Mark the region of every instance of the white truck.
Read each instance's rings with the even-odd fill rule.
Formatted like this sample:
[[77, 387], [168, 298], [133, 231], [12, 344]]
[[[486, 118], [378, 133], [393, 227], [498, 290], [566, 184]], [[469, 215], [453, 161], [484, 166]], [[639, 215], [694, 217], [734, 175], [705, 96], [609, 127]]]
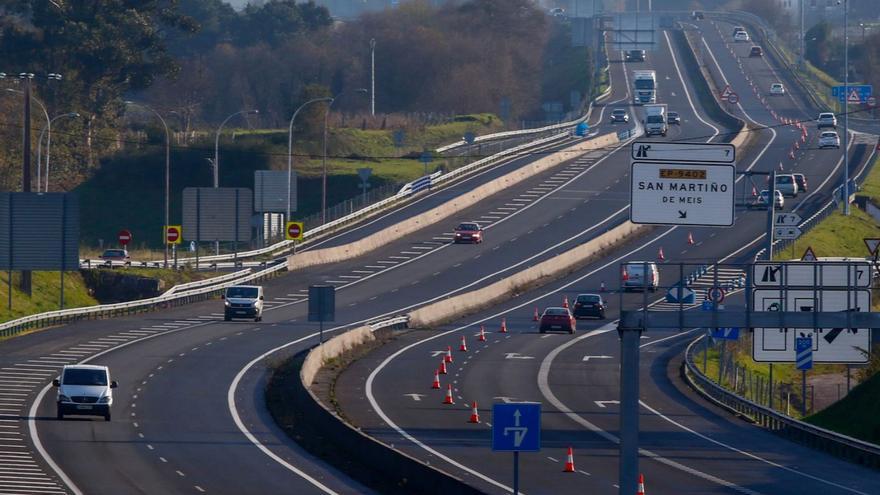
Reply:
[[656, 134], [666, 137], [667, 133], [667, 125], [666, 112], [667, 106], [664, 104], [655, 104], [651, 105], [645, 105], [644, 108], [646, 116], [644, 121], [645, 133], [646, 137]]
[[652, 70], [635, 70], [633, 73], [633, 104], [639, 105], [656, 103], [657, 82], [656, 77], [656, 71]]

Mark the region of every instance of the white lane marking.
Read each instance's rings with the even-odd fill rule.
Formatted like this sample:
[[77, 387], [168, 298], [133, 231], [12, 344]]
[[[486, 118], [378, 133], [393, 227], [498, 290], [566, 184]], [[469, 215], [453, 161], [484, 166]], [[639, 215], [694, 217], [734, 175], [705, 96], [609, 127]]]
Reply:
[[668, 31], [663, 30], [663, 33], [669, 48], [669, 52], [673, 61], [675, 70], [679, 78], [680, 82], [690, 106], [699, 121], [714, 130], [712, 137], [707, 141], [710, 141], [716, 137], [720, 132], [718, 128], [702, 118], [693, 102], [692, 98], [682, 74], [668, 35]]

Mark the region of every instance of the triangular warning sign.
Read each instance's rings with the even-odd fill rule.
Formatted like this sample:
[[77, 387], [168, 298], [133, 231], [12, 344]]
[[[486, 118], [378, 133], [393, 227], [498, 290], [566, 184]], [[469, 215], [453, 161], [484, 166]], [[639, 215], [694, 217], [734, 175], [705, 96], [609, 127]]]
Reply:
[[859, 103], [861, 100], [859, 93], [857, 89], [853, 88], [854, 89], [851, 89], [849, 94], [847, 97], [847, 101], [850, 103]]
[[813, 247], [808, 247], [804, 253], [801, 259], [801, 261], [815, 262], [819, 260], [817, 258], [812, 248]]
[[730, 86], [731, 85], [726, 85], [722, 92], [721, 93], [721, 98], [727, 99], [733, 92]]
[[880, 247], [880, 238], [864, 238], [864, 242], [870, 254], [873, 255], [877, 254], [878, 247]]

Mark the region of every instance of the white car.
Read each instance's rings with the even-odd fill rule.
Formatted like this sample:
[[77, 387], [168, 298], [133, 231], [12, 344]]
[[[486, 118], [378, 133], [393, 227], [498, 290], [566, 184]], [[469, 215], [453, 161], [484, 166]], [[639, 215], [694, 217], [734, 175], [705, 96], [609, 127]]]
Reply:
[[106, 422], [111, 420], [112, 390], [118, 386], [117, 382], [111, 381], [108, 367], [93, 365], [64, 365], [60, 377], [52, 381], [53, 385], [58, 388], [57, 395], [57, 419], [62, 420], [65, 415], [94, 415], [103, 416]]
[[[752, 206], [758, 208], [769, 208], [768, 200], [769, 194], [769, 190], [762, 190], [759, 195], [755, 202]], [[784, 199], [783, 195], [780, 190], [775, 190], [775, 209], [781, 210], [784, 206]]]
[[746, 31], [737, 31], [734, 36], [734, 40], [737, 42], [746, 42], [750, 41], [750, 37]]
[[818, 147], [821, 149], [830, 147], [831, 148], [840, 149], [840, 139], [836, 131], [823, 131], [820, 135], [818, 142]]
[[785, 89], [782, 83], [772, 83], [770, 87], [769, 92], [771, 95], [784, 95], [785, 93]]
[[817, 122], [817, 128], [829, 127], [836, 128], [837, 122], [835, 115], [831, 112], [823, 112], [818, 115]]

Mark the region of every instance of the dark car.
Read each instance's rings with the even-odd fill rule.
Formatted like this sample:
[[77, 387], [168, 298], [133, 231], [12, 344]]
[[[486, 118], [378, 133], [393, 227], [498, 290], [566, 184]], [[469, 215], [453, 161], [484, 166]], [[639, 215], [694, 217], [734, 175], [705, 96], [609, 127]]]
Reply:
[[646, 51], [642, 49], [635, 49], [633, 50], [629, 50], [625, 52], [625, 62], [644, 62], [646, 57]]
[[540, 319], [539, 326], [540, 333], [545, 333], [550, 330], [557, 330], [566, 331], [571, 334], [576, 333], [576, 321], [568, 309], [563, 307], [550, 307], [545, 309]]
[[692, 14], [692, 18], [695, 20], [703, 20], [704, 18], [704, 13], [701, 11], [693, 11]]
[[456, 227], [454, 231], [454, 243], [483, 243], [483, 230], [479, 224], [475, 222], [463, 222]]
[[98, 257], [102, 260], [107, 261], [130, 261], [130, 257], [125, 249], [107, 249]]
[[750, 50], [749, 57], [759, 57], [763, 56], [763, 51], [761, 47], [759, 46], [752, 46]]
[[807, 192], [808, 190], [807, 180], [804, 174], [800, 173], [793, 174], [799, 192]]
[[667, 111], [667, 124], [672, 124], [679, 125], [681, 124], [681, 120], [680, 116], [678, 112], [669, 111], [668, 113]]
[[589, 317], [595, 317], [599, 319], [605, 319], [605, 315], [606, 305], [601, 296], [597, 294], [579, 294], [576, 298], [574, 303], [573, 314], [574, 318]]
[[620, 108], [612, 110], [610, 118], [611, 123], [615, 123], [620, 122], [626, 123], [629, 121], [629, 117], [628, 113], [625, 109]]

